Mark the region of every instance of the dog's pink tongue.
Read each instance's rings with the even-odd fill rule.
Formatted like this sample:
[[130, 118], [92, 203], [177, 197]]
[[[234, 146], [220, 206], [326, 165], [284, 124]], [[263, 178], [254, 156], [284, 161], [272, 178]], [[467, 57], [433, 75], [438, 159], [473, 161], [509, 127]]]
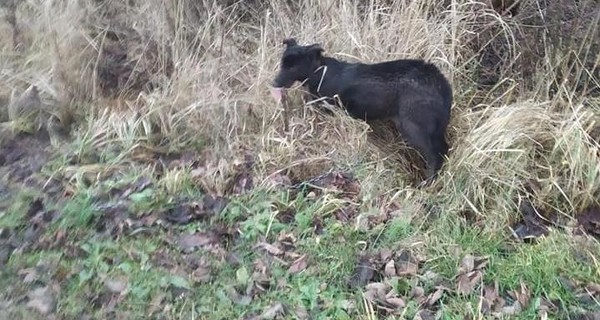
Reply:
[[285, 94], [285, 89], [283, 88], [271, 88], [271, 94], [274, 99], [279, 103], [282, 99]]

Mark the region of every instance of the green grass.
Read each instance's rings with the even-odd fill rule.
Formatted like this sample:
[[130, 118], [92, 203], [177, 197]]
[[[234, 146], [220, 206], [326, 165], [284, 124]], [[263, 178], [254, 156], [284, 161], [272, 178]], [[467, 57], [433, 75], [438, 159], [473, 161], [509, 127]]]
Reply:
[[[295, 3], [276, 0], [263, 1], [261, 8], [243, 0], [227, 7], [222, 1], [130, 2], [60, 2], [43, 0], [20, 4], [16, 12], [22, 51], [15, 51], [10, 21], [0, 21], [0, 92], [2, 128], [28, 129], [40, 126], [56, 144], [30, 139], [36, 148], [47, 147], [52, 157], [38, 159], [35, 148], [21, 156], [8, 142], [16, 132], [0, 131], [0, 161], [0, 288], [0, 314], [13, 319], [49, 317], [28, 305], [44, 302], [27, 297], [38, 287], [50, 287], [56, 300], [53, 316], [59, 319], [81, 318], [241, 319], [262, 314], [273, 319], [270, 308], [281, 302], [285, 319], [413, 319], [421, 309], [438, 311], [441, 319], [489, 319], [480, 312], [481, 285], [498, 284], [499, 294], [511, 306], [509, 292], [527, 287], [529, 304], [510, 319], [534, 319], [549, 300], [559, 308], [548, 312], [548, 319], [574, 318], [576, 314], [600, 309], [599, 296], [585, 296], [584, 287], [600, 283], [598, 239], [574, 231], [580, 212], [598, 203], [600, 192], [600, 99], [579, 89], [597, 86], [597, 63], [591, 53], [598, 48], [598, 19], [583, 2], [555, 1], [549, 9], [544, 1], [528, 1], [518, 16], [510, 19], [475, 1], [450, 1], [447, 10], [430, 1], [373, 1], [362, 7], [358, 2], [305, 0]], [[438, 180], [427, 188], [414, 185], [419, 158], [384, 127], [372, 128], [339, 110], [328, 116], [302, 103], [299, 90], [290, 89], [289, 132], [283, 132], [283, 113], [267, 92], [278, 66], [283, 37], [293, 36], [303, 43], [320, 43], [326, 54], [348, 60], [376, 61], [412, 57], [424, 58], [436, 64], [452, 82], [454, 101], [448, 135], [451, 149]], [[510, 229], [520, 217], [519, 204], [527, 197], [537, 209], [560, 216], [557, 229], [529, 243], [514, 238]], [[102, 93], [101, 86], [115, 86], [117, 76], [104, 73], [128, 68], [115, 62], [124, 53], [142, 68], [131, 80], [152, 77], [161, 85], [149, 92], [131, 90], [113, 98]], [[330, 170], [349, 171], [356, 180], [336, 182], [359, 193], [344, 196], [333, 190], [305, 193], [286, 185], [307, 181]], [[457, 294], [457, 277], [466, 255], [488, 258], [480, 282], [466, 295]], [[390, 285], [406, 305], [392, 314], [378, 311], [371, 287]], [[384, 270], [392, 257], [398, 269], [407, 253], [422, 260], [414, 275], [392, 276]], [[370, 259], [367, 266], [379, 268], [364, 286], [349, 286], [361, 257]], [[499, 82], [493, 87], [482, 85], [480, 78], [488, 62], [498, 63]], [[71, 125], [67, 140], [55, 140], [49, 114]], [[35, 198], [43, 199], [43, 212], [52, 213], [51, 220], [26, 215]], [[100, 54], [115, 35], [127, 44], [127, 52]], [[15, 99], [33, 84], [39, 89], [41, 100], [22, 103]], [[189, 214], [195, 220], [173, 225], [162, 221], [165, 214]], [[448, 289], [433, 306], [420, 304], [441, 286]], [[222, 211], [214, 213], [206, 195], [228, 200]], [[40, 162], [43, 168], [18, 182], [8, 175], [18, 176]], [[154, 66], [173, 63], [174, 73], [168, 77]], [[62, 188], [55, 195], [45, 189], [52, 180]], [[560, 29], [574, 24], [587, 27], [569, 31]], [[190, 252], [183, 250], [195, 242], [203, 244]], [[35, 120], [18, 115], [40, 114]], [[3, 13], [11, 15], [11, 7], [2, 7]], [[554, 40], [568, 37], [575, 43]]]

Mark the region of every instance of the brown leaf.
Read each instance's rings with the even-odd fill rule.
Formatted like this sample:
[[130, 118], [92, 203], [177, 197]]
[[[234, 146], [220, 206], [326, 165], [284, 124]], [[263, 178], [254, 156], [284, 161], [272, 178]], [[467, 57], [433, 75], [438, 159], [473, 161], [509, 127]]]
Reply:
[[197, 283], [205, 283], [210, 281], [212, 277], [211, 275], [211, 271], [208, 267], [204, 266], [200, 266], [194, 270], [191, 274], [191, 279]]
[[370, 283], [365, 286], [366, 293], [365, 294], [370, 300], [371, 301], [381, 300], [385, 300], [387, 293], [393, 288], [389, 285], [384, 283], [377, 282], [375, 283]]
[[463, 257], [458, 270], [458, 274], [460, 275], [468, 273], [474, 270], [475, 266], [475, 257], [471, 255], [468, 254]]
[[295, 317], [298, 319], [302, 320], [306, 319], [310, 319], [310, 316], [307, 310], [302, 306], [300, 305], [295, 308]]
[[466, 295], [472, 292], [474, 288], [481, 279], [483, 275], [481, 271], [473, 271], [466, 274], [460, 275], [457, 280], [457, 289], [458, 293]]
[[295, 244], [297, 240], [295, 236], [293, 234], [289, 233], [282, 233], [278, 238], [278, 242], [280, 243], [283, 248], [283, 250], [290, 251], [295, 249]]
[[426, 304], [429, 306], [432, 306], [443, 296], [444, 290], [443, 288], [438, 288], [437, 290], [428, 296], [426, 300]]
[[287, 207], [278, 213], [276, 217], [277, 218], [279, 222], [287, 224], [294, 222], [294, 221], [296, 214], [296, 210], [292, 207]]
[[516, 298], [517, 300], [523, 308], [525, 308], [529, 305], [530, 297], [530, 291], [527, 287], [525, 283], [521, 282], [521, 289], [519, 292], [515, 292]]
[[537, 310], [539, 315], [541, 319], [547, 318], [549, 312], [554, 312], [558, 311], [558, 307], [555, 305], [549, 300], [543, 296], [542, 296], [539, 302], [539, 305]]
[[373, 265], [372, 261], [367, 258], [363, 257], [360, 258], [351, 278], [349, 280], [348, 284], [352, 287], [361, 287], [365, 285], [369, 281], [373, 278], [376, 269]]
[[254, 247], [257, 248], [262, 248], [270, 254], [275, 256], [279, 256], [285, 253], [284, 252], [284, 251], [277, 247], [273, 245], [263, 242], [261, 242]]
[[188, 203], [181, 203], [176, 206], [165, 211], [160, 216], [165, 220], [171, 223], [182, 224], [187, 224], [197, 220], [204, 220], [209, 218], [209, 213], [203, 209], [202, 205], [193, 201]]
[[417, 312], [414, 317], [413, 320], [435, 320], [436, 318], [435, 314], [433, 311], [424, 309]]
[[266, 310], [261, 314], [260, 319], [274, 319], [278, 316], [282, 316], [285, 315], [285, 309], [282, 303], [278, 302], [272, 305]]
[[235, 175], [229, 183], [231, 187], [230, 188], [231, 192], [235, 195], [243, 194], [245, 192], [252, 189], [254, 186], [253, 179], [252, 175], [248, 172], [243, 171]]
[[406, 304], [403, 299], [399, 298], [395, 297], [397, 298], [387, 298], [385, 301], [391, 305], [395, 308], [403, 308], [407, 305]]
[[302, 256], [295, 260], [289, 268], [288, 271], [289, 272], [293, 274], [300, 272], [306, 269], [307, 265], [307, 257], [306, 255], [302, 255]]
[[386, 249], [382, 249], [379, 253], [380, 259], [383, 261], [387, 261], [391, 259], [393, 253], [392, 250]]
[[188, 252], [192, 251], [197, 248], [205, 246], [216, 243], [217, 240], [214, 234], [209, 232], [197, 232], [192, 234], [186, 233], [182, 235], [177, 239], [177, 243], [184, 252]]
[[484, 269], [487, 265], [489, 261], [489, 257], [487, 256], [483, 257], [476, 257], [474, 261], [474, 270], [480, 270]]
[[267, 185], [268, 186], [275, 188], [284, 187], [288, 187], [292, 185], [291, 179], [286, 175], [280, 173], [276, 173], [268, 176], [263, 183]]
[[585, 288], [588, 293], [594, 296], [600, 295], [600, 284], [594, 283], [589, 283]]
[[410, 251], [405, 250], [401, 252], [398, 258], [398, 262], [396, 265], [397, 275], [400, 276], [412, 275], [416, 275], [418, 271], [418, 266], [417, 262], [410, 252]]
[[498, 282], [495, 282], [493, 286], [491, 285], [485, 285], [483, 289], [483, 296], [481, 297], [482, 313], [487, 314], [493, 312], [499, 312], [504, 306], [505, 302], [504, 299], [499, 296], [498, 291]]
[[421, 286], [416, 286], [411, 290], [410, 297], [418, 299], [424, 296], [425, 295], [425, 291], [424, 288], [420, 287]]
[[386, 276], [391, 277], [395, 276], [396, 275], [396, 271], [395, 264], [394, 260], [392, 259], [385, 265], [384, 272]]
[[29, 208], [26, 214], [27, 217], [30, 218], [34, 217], [36, 214], [44, 209], [44, 206], [42, 202], [44, 200], [40, 198], [36, 198], [33, 202], [30, 203]]
[[591, 207], [582, 212], [577, 215], [577, 221], [580, 228], [588, 234], [597, 238], [600, 239], [600, 207]]
[[522, 310], [522, 308], [519, 302], [517, 301], [511, 306], [506, 306], [502, 308], [501, 314], [511, 316], [519, 314]]
[[549, 231], [548, 222], [541, 217], [546, 213], [535, 208], [531, 202], [526, 200], [521, 202], [519, 209], [521, 216], [521, 220], [511, 227], [517, 238], [524, 240], [534, 239], [547, 234]]

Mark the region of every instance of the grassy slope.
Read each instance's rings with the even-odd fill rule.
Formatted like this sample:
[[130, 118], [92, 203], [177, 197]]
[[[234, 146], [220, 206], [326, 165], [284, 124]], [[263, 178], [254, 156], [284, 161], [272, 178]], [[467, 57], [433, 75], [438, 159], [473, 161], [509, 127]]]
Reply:
[[[443, 319], [483, 318], [480, 296], [496, 283], [506, 305], [497, 314], [530, 320], [544, 310], [558, 318], [600, 308], [600, 304], [582, 291], [586, 285], [600, 282], [598, 241], [575, 233], [570, 219], [597, 202], [600, 184], [598, 142], [593, 140], [600, 110], [598, 98], [579, 95], [573, 82], [555, 83], [563, 69], [560, 52], [537, 64], [533, 75], [525, 80], [506, 76], [498, 89], [477, 89], [473, 55], [468, 49], [470, 31], [479, 28], [476, 2], [453, 3], [449, 11], [435, 13], [426, 0], [382, 9], [367, 6], [364, 13], [348, 2], [306, 0], [298, 9], [273, 0], [268, 9], [250, 16], [236, 16], [241, 10], [208, 3], [197, 12], [183, 3], [167, 7], [159, 0], [125, 8], [109, 1], [94, 11], [89, 3], [35, 1], [18, 8], [23, 47], [18, 55], [11, 48], [9, 24], [3, 25], [1, 94], [8, 97], [13, 88], [21, 93], [30, 83], [38, 86], [44, 105], [62, 121], [74, 116], [71, 138], [48, 147], [53, 153], [36, 177], [45, 182], [51, 177], [61, 184], [60, 195], [51, 195], [35, 185], [27, 188], [6, 177], [3, 181], [0, 227], [4, 238], [32, 240], [33, 245], [11, 252], [0, 277], [0, 308], [13, 319], [36, 315], [31, 305], [53, 305], [56, 318], [105, 318], [111, 313], [129, 319], [160, 315], [168, 319], [235, 319], [281, 311], [289, 318], [373, 319], [377, 313], [374, 286], [391, 285], [406, 304], [387, 317], [412, 320], [420, 309], [438, 311]], [[367, 126], [338, 112], [332, 117], [301, 107], [294, 108], [290, 133], [284, 134], [281, 110], [268, 96], [268, 84], [276, 69], [281, 39], [293, 34], [301, 42], [320, 42], [328, 54], [351, 60], [375, 61], [405, 57], [421, 57], [435, 62], [451, 80], [456, 94], [450, 136], [452, 150], [441, 178], [431, 187], [418, 189], [411, 186], [414, 155], [401, 144], [387, 144], [391, 133], [379, 130], [384, 137], [369, 135]], [[109, 20], [152, 38], [172, 54], [176, 71], [160, 90], [129, 99], [104, 99], [95, 85], [94, 66], [99, 63], [97, 48], [107, 39], [96, 28]], [[557, 214], [563, 228], [555, 228], [532, 244], [516, 241], [510, 229], [519, 218], [519, 207], [527, 197], [538, 208]], [[323, 183], [332, 190], [298, 193], [273, 182], [306, 180], [332, 169], [351, 172], [356, 181], [341, 177]], [[13, 128], [25, 130], [28, 124], [49, 122], [3, 111], [3, 144]], [[349, 287], [361, 256], [371, 258], [364, 266], [380, 268], [372, 278], [360, 267], [357, 276], [370, 285]], [[487, 22], [498, 26], [500, 38], [512, 40], [513, 33], [491, 10]], [[37, 212], [27, 215], [39, 196], [53, 220], [39, 222]], [[199, 218], [179, 225], [159, 224], [166, 217], [181, 217], [188, 214]], [[219, 211], [206, 196], [223, 196], [229, 203]], [[184, 164], [156, 160], [155, 154], [168, 152]], [[485, 267], [470, 266], [469, 255], [488, 258]], [[483, 285], [458, 275], [462, 266], [473, 279], [481, 274]], [[411, 267], [404, 252], [420, 261], [417, 269]], [[31, 296], [34, 287], [51, 288], [40, 296]], [[428, 305], [440, 287], [446, 288], [440, 299]], [[32, 219], [44, 229], [29, 234]], [[510, 61], [519, 51], [504, 49]], [[528, 302], [516, 313], [514, 301]], [[577, 67], [572, 74], [585, 75], [585, 68]], [[253, 161], [250, 171], [244, 169], [248, 157]], [[456, 290], [472, 284], [463, 296]], [[300, 105], [299, 95], [295, 94], [294, 107]], [[584, 40], [578, 53], [586, 54]], [[597, 29], [586, 33], [591, 40]], [[509, 295], [516, 290], [522, 298]]]

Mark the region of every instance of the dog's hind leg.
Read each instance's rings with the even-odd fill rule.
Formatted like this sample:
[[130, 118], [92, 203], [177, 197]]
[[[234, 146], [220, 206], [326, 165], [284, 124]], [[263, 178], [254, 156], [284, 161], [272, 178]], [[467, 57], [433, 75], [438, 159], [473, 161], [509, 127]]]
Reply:
[[432, 140], [436, 138], [431, 135], [432, 130], [428, 130], [427, 126], [410, 119], [401, 119], [397, 116], [394, 121], [398, 129], [402, 135], [407, 141], [408, 143], [419, 151], [424, 158], [426, 163], [425, 176], [425, 180], [429, 180], [434, 179], [436, 175], [443, 163], [443, 159], [439, 152], [437, 144]]

